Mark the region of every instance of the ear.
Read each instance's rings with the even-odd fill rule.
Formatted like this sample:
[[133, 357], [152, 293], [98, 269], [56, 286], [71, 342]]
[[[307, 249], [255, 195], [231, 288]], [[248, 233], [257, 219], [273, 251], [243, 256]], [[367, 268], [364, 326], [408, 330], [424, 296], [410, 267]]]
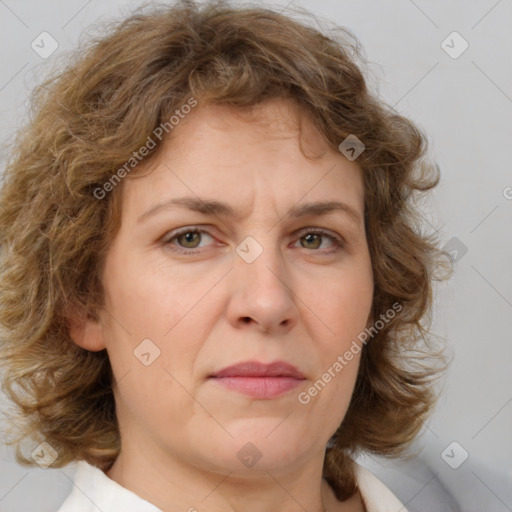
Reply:
[[101, 320], [96, 321], [84, 312], [76, 313], [76, 312], [68, 316], [69, 334], [75, 344], [89, 351], [99, 351], [106, 348], [104, 341], [103, 330]]

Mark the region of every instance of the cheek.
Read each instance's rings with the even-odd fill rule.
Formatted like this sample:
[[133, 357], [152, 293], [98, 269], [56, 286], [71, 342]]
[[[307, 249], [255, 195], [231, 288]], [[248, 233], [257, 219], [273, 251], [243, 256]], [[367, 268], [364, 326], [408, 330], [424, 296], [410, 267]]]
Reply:
[[193, 403], [190, 399], [190, 396], [179, 383], [180, 379], [171, 378], [172, 371], [166, 372], [157, 359], [150, 367], [134, 368], [123, 376], [116, 386], [115, 393], [116, 409], [120, 424], [137, 432], [138, 428], [133, 427], [133, 421], [145, 429], [172, 428], [176, 433], [179, 429], [177, 424], [190, 414]]
[[115, 377], [120, 382], [119, 391], [123, 401], [140, 410], [152, 410], [152, 403], [166, 404], [172, 408], [183, 406], [180, 398], [190, 401], [190, 396], [184, 393], [182, 386], [190, 390], [193, 378], [194, 362], [200, 349], [213, 314], [211, 297], [209, 293], [218, 278], [214, 275], [202, 280], [180, 279], [164, 279], [150, 270], [145, 272], [142, 266], [135, 271], [125, 263], [124, 269], [113, 268], [106, 283], [108, 316], [108, 324], [104, 330], [105, 342]]
[[151, 258], [145, 260], [142, 256], [121, 259], [119, 264], [115, 265], [113, 259], [105, 278], [106, 304], [114, 319], [129, 333], [133, 343], [137, 340], [141, 341], [146, 338], [151, 338], [158, 346], [167, 344], [167, 339], [172, 333], [191, 312], [212, 286], [211, 279], [204, 279], [184, 278], [182, 273], [171, 267], [155, 270], [162, 262], [153, 264]]
[[338, 348], [350, 343], [366, 326], [371, 310], [373, 295], [373, 280], [368, 273], [347, 272], [346, 276], [338, 275], [328, 281], [324, 281], [314, 294], [306, 294], [307, 299], [306, 303], [311, 307], [312, 314], [317, 315], [323, 322], [326, 328], [327, 338], [336, 341]]

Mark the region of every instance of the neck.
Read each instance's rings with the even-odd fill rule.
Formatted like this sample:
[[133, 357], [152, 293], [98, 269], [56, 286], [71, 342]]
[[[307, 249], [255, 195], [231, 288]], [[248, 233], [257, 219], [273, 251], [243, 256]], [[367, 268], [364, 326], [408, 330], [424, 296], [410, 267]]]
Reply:
[[314, 476], [306, 471], [288, 474], [271, 471], [253, 472], [249, 475], [241, 475], [233, 472], [223, 473], [215, 471], [209, 472], [184, 464], [179, 467], [176, 462], [166, 463], [165, 467], [142, 460], [135, 465], [125, 456], [120, 455], [110, 469], [104, 472], [109, 478], [153, 504], [165, 512], [172, 512], [186, 510], [199, 510], [207, 512], [233, 512], [241, 510], [245, 512], [295, 512], [305, 510], [312, 512], [340, 512], [345, 510], [337, 500], [329, 484], [318, 475]]

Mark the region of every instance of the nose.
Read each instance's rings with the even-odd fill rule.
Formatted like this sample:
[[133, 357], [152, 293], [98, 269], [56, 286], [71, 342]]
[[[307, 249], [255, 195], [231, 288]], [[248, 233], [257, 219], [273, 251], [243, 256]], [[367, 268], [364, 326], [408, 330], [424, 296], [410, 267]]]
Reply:
[[293, 291], [293, 286], [287, 273], [285, 265], [277, 250], [265, 247], [260, 255], [250, 264], [236, 253], [235, 258], [234, 268], [230, 275], [232, 292], [228, 303], [227, 314], [229, 322], [237, 329], [256, 329], [267, 334], [282, 334], [292, 329], [298, 320], [298, 310], [296, 304], [296, 297]]

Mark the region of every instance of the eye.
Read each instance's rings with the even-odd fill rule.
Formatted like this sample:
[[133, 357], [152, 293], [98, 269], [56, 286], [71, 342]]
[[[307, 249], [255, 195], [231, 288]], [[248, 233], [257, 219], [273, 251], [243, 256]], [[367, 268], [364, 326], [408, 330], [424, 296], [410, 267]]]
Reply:
[[[173, 251], [183, 254], [198, 254], [203, 246], [200, 245], [205, 236], [213, 240], [213, 236], [206, 231], [196, 227], [187, 227], [172, 232], [170, 236], [162, 241], [163, 245]], [[299, 233], [300, 236], [295, 243], [299, 242], [302, 248], [325, 254], [333, 253], [341, 250], [345, 245], [344, 241], [339, 237], [319, 228], [308, 228]], [[326, 239], [330, 245], [326, 247], [321, 247]]]
[[330, 243], [330, 249], [325, 252], [330, 253], [335, 252], [342, 249], [345, 245], [342, 239], [329, 233], [324, 230], [317, 228], [313, 229], [309, 229], [301, 234], [303, 235], [296, 241], [300, 242], [302, 247], [308, 249], [317, 250], [321, 248], [323, 240], [327, 239]]
[[[195, 252], [199, 252], [194, 250], [200, 247], [199, 242], [200, 244], [205, 234], [207, 237], [214, 238], [205, 231], [195, 228], [186, 228], [178, 232], [174, 232], [173, 236], [163, 241], [164, 246], [168, 246], [171, 250], [187, 254]], [[176, 240], [177, 244], [172, 242]]]

